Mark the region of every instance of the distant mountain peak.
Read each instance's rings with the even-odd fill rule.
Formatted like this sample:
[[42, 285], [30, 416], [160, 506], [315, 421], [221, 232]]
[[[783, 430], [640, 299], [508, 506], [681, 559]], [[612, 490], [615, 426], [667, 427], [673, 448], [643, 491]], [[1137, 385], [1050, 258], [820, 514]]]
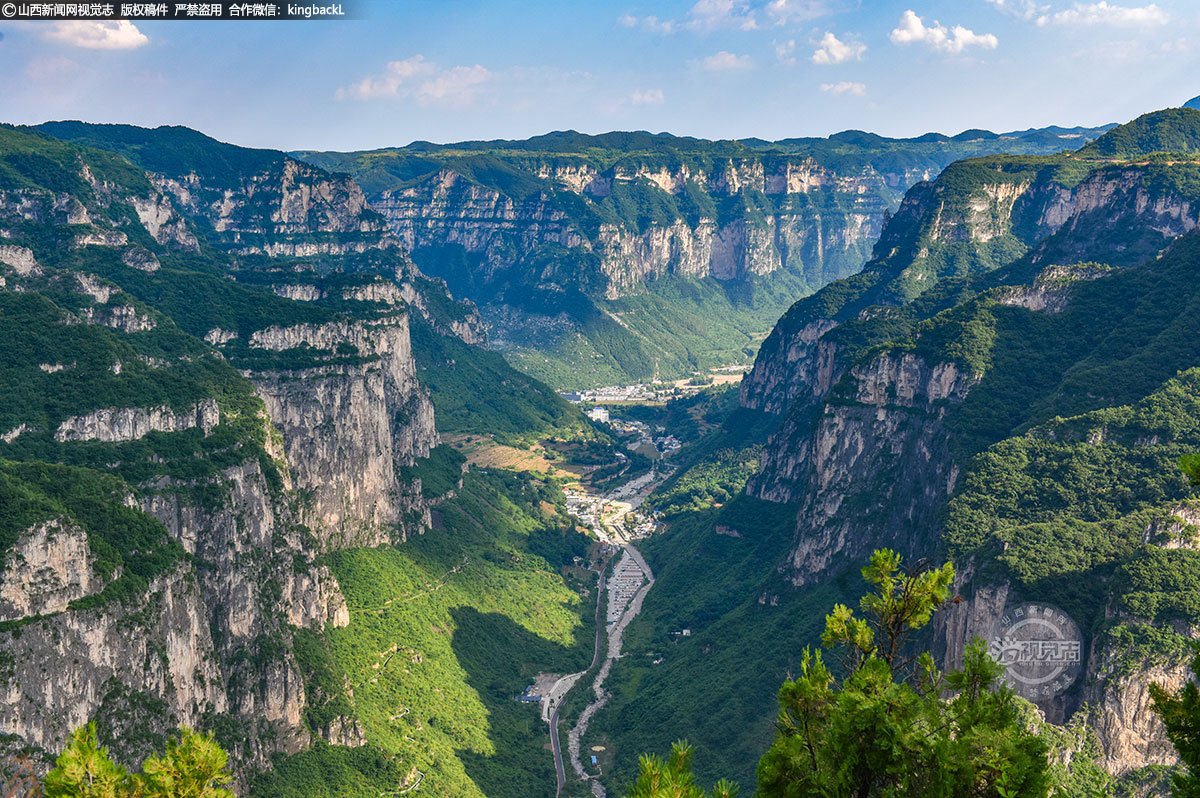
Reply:
[[1110, 157], [1129, 158], [1142, 157], [1159, 152], [1192, 153], [1200, 152], [1200, 112], [1193, 108], [1172, 108], [1145, 114], [1128, 123], [1118, 126], [1079, 150], [1080, 154], [1086, 157]]
[[1200, 96], [1197, 96], [1188, 101], [1182, 107], [1200, 110]]

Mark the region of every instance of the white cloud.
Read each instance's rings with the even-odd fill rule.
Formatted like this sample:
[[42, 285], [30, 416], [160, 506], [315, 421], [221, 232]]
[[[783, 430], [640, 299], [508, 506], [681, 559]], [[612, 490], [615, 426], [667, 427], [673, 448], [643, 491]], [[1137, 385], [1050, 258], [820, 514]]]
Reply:
[[44, 34], [44, 38], [77, 47], [92, 49], [123, 50], [135, 49], [149, 43], [149, 38], [132, 23], [126, 20], [119, 21], [62, 21], [53, 23]]
[[618, 18], [618, 24], [627, 28], [641, 28], [653, 32], [666, 35], [674, 33], [676, 29], [676, 23], [672, 20], [660, 20], [657, 16], [651, 15], [640, 18], [630, 14], [626, 14]]
[[662, 34], [671, 34], [685, 29], [700, 33], [706, 33], [718, 30], [735, 29], [746, 31], [759, 30], [759, 20], [765, 15], [765, 21], [780, 26], [794, 22], [813, 19], [830, 14], [830, 0], [696, 0], [685, 15], [679, 19], [662, 19], [653, 15], [641, 17], [627, 12], [616, 19], [620, 26], [631, 29], [640, 28]]
[[725, 28], [736, 28], [746, 31], [757, 29], [758, 25], [753, 13], [747, 4], [730, 0], [697, 0], [688, 13], [686, 25], [693, 30], [710, 31]]
[[848, 94], [856, 96], [865, 96], [867, 88], [865, 84], [859, 82], [841, 81], [843, 82], [820, 84], [821, 91], [836, 95], [843, 95]]
[[830, 14], [829, 9], [825, 0], [772, 0], [765, 6], [765, 11], [776, 25], [785, 25], [793, 21], [801, 21], [813, 19]]
[[700, 67], [708, 71], [739, 71], [751, 69], [754, 65], [749, 55], [737, 55], [724, 50], [703, 59], [699, 63]]
[[490, 80], [492, 75], [488, 70], [478, 64], [472, 67], [460, 66], [438, 73], [435, 77], [421, 83], [414, 92], [419, 103], [426, 105], [433, 104], [444, 104], [462, 107], [468, 106], [474, 103], [480, 86]]
[[1167, 14], [1155, 4], [1139, 7], [1128, 7], [1112, 5], [1102, 0], [1100, 2], [1088, 4], [1078, 2], [1070, 9], [1039, 17], [1036, 23], [1041, 26], [1049, 24], [1078, 25], [1089, 25], [1106, 24], [1122, 26], [1141, 26], [1165, 24], [1168, 20]]
[[978, 34], [960, 25], [947, 28], [936, 21], [930, 26], [926, 26], [921, 18], [913, 10], [907, 10], [901, 17], [898, 27], [891, 32], [890, 39], [893, 43], [900, 45], [915, 43], [924, 43], [936, 50], [950, 54], [960, 54], [970, 47], [979, 47], [985, 49], [995, 49], [998, 45], [998, 38], [991, 34]]
[[413, 97], [420, 105], [445, 105], [464, 107], [473, 104], [482, 86], [495, 76], [482, 66], [458, 66], [448, 69], [442, 69], [419, 54], [405, 60], [388, 62], [382, 75], [366, 78], [351, 86], [338, 89], [335, 96], [338, 100], [347, 99], [367, 100], [393, 97], [404, 98]]
[[783, 64], [792, 65], [796, 63], [795, 53], [796, 47], [796, 43], [794, 39], [783, 42], [773, 42], [773, 44], [778, 61]]
[[663, 103], [665, 99], [662, 89], [649, 89], [642, 91], [634, 91], [630, 98], [633, 105], [659, 105]]
[[368, 77], [350, 87], [338, 89], [337, 94], [338, 99], [350, 98], [364, 100], [401, 95], [402, 90], [405, 96], [412, 92], [410, 85], [414, 78], [432, 74], [436, 69], [432, 63], [425, 61], [424, 56], [419, 54], [403, 61], [393, 61], [388, 63], [383, 74], [377, 77]]
[[831, 32], [826, 32], [812, 56], [813, 63], [824, 65], [830, 65], [842, 63], [851, 60], [860, 60], [867, 49], [866, 45], [855, 41], [842, 42]]
[[1000, 11], [1028, 20], [1035, 19], [1038, 15], [1043, 14], [1051, 8], [1047, 5], [1040, 5], [1032, 0], [986, 0]]

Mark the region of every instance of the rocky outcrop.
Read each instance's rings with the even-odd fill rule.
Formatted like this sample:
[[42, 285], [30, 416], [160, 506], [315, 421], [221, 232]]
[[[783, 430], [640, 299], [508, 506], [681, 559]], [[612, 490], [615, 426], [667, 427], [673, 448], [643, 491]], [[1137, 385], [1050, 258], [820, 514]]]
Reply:
[[219, 409], [215, 400], [205, 399], [186, 409], [177, 411], [166, 405], [150, 408], [108, 408], [69, 418], [62, 422], [55, 434], [55, 439], [59, 441], [95, 440], [109, 443], [137, 440], [152, 432], [175, 432], [200, 427], [207, 436], [220, 422]]
[[[1106, 772], [1117, 777], [1150, 765], [1175, 765], [1179, 759], [1157, 714], [1153, 711], [1148, 689], [1153, 683], [1175, 692], [1190, 679], [1190, 657], [1175, 655], [1140, 661], [1136, 655], [1114, 649], [1101, 634], [1088, 641], [1087, 650], [1091, 652], [1073, 690], [1038, 702], [1037, 706], [1046, 719], [1062, 725], [1074, 717], [1082, 717], [1095, 734], [1100, 747], [1099, 763]], [[944, 669], [961, 667], [966, 644], [976, 636], [987, 640], [1008, 607], [1022, 600], [1007, 581], [982, 585], [970, 584], [976, 568], [968, 562], [956, 577], [955, 590], [967, 594], [933, 616], [934, 646]]]
[[278, 284], [272, 287], [272, 291], [279, 296], [298, 301], [314, 302], [323, 298], [324, 294], [317, 286], [309, 284]]
[[[224, 470], [218, 479], [199, 485], [168, 480], [160, 483], [156, 492], [142, 501], [141, 508], [161, 520], [189, 554], [205, 565], [196, 572], [210, 628], [214, 630], [214, 657], [221, 666], [219, 681], [228, 712], [246, 727], [247, 748], [239, 753], [248, 762], [263, 766], [272, 750], [295, 752], [308, 744], [308, 735], [301, 718], [306, 699], [301, 675], [287, 645], [287, 625], [315, 629], [346, 625], [350, 617], [336, 580], [326, 567], [314, 565], [315, 553], [307, 544], [293, 504], [271, 491], [257, 460]], [[205, 484], [209, 501], [201, 505], [192, 499]], [[255, 654], [264, 646], [275, 652], [267, 659]]]
[[70, 602], [99, 591], [103, 587], [102, 580], [93, 570], [94, 559], [83, 529], [61, 519], [55, 519], [40, 523], [22, 532], [6, 556], [0, 588], [0, 622], [36, 615], [48, 615], [64, 611]]
[[180, 176], [150, 175], [157, 190], [172, 198], [185, 215], [204, 218], [222, 244], [238, 253], [296, 257], [344, 254], [397, 246], [385, 233], [387, 229], [377, 214], [369, 208], [359, 186], [351, 180], [333, 175], [280, 154], [272, 163], [264, 163], [260, 170], [237, 175], [231, 183], [221, 183], [193, 172]]
[[249, 343], [256, 348], [284, 351], [304, 346], [331, 352], [347, 346], [366, 362], [311, 368], [298, 373], [251, 373], [272, 422], [280, 431], [295, 487], [312, 495], [304, 517], [326, 547], [378, 545], [424, 527], [425, 512], [423, 508], [412, 518], [413, 505], [402, 494], [395, 469], [427, 455], [437, 441], [431, 401], [417, 380], [405, 314], [378, 324], [352, 323], [274, 327], [254, 333]]
[[1197, 226], [1200, 209], [1195, 204], [1172, 193], [1152, 189], [1147, 180], [1148, 171], [1141, 167], [1115, 167], [1094, 171], [1072, 191], [1055, 191], [1044, 205], [1039, 222], [1054, 233], [1065, 227], [1076, 226], [1089, 215], [1099, 211], [1114, 222], [1119, 215], [1130, 214], [1140, 217], [1146, 226], [1170, 239], [1189, 232]]
[[1041, 190], [1038, 205], [1038, 229], [1045, 235], [1030, 257], [1034, 263], [1065, 264], [1083, 260], [1097, 260], [1120, 265], [1135, 264], [1155, 253], [1173, 239], [1195, 229], [1200, 222], [1200, 204], [1182, 193], [1184, 189], [1157, 181], [1153, 167], [1121, 166], [1095, 170], [1073, 190], [1067, 191], [1059, 187]]
[[836, 322], [826, 319], [819, 319], [804, 325], [794, 334], [785, 333], [779, 325], [765, 341], [751, 371], [743, 380], [741, 387], [741, 406], [781, 415], [795, 402], [808, 407], [824, 398], [841, 375], [842, 367], [837, 360], [839, 345], [822, 337], [837, 326]]
[[1195, 549], [1200, 548], [1200, 502], [1190, 501], [1174, 506], [1164, 518], [1155, 521], [1146, 528], [1143, 537], [1143, 542], [1168, 549], [1188, 548]]
[[166, 195], [156, 192], [147, 197], [134, 197], [131, 201], [141, 223], [155, 240], [161, 244], [175, 244], [184, 250], [199, 252], [199, 243], [195, 236], [189, 229], [183, 217], [175, 209]]
[[151, 331], [156, 325], [154, 318], [147, 314], [140, 312], [131, 305], [119, 303], [106, 305], [99, 305], [86, 308], [80, 313], [80, 317], [86, 322], [92, 324], [98, 324], [129, 333]]
[[[221, 671], [215, 657], [205, 604], [191, 571], [179, 568], [156, 580], [143, 600], [126, 605], [111, 603], [95, 609], [64, 612], [28, 622], [18, 630], [0, 633], [0, 644], [11, 659], [0, 683], [0, 730], [48, 751], [58, 750], [71, 731], [105, 712], [116, 712], [130, 696], [141, 697], [142, 712], [126, 719], [150, 734], [167, 732], [180, 722], [198, 726], [205, 711], [224, 712], [227, 708]], [[148, 753], [132, 750], [131, 756]]]
[[885, 354], [850, 370], [814, 422], [810, 413], [791, 413], [765, 447], [760, 471], [746, 487], [749, 494], [775, 502], [796, 502], [799, 506], [795, 543], [785, 569], [796, 586], [813, 582], [842, 560], [864, 561], [872, 550], [887, 545], [908, 556], [924, 546], [941, 507], [953, 489], [958, 472], [951, 459], [942, 423], [947, 407], [962, 401], [975, 380], [952, 363], [929, 364], [917, 356]]
[[40, 275], [42, 270], [30, 249], [22, 246], [0, 246], [0, 262], [15, 271], [18, 276], [27, 277]]
[[5, 443], [11, 443], [19, 437], [20, 435], [29, 430], [28, 426], [23, 423], [0, 435], [0, 439]]
[[136, 269], [150, 273], [157, 271], [161, 265], [157, 257], [151, 252], [141, 247], [131, 247], [124, 252], [122, 256], [122, 262], [126, 265]]
[[1102, 755], [1101, 764], [1106, 771], [1117, 776], [1151, 765], [1176, 765], [1179, 761], [1178, 754], [1168, 738], [1161, 720], [1153, 709], [1148, 689], [1152, 683], [1176, 693], [1191, 678], [1189, 658], [1184, 657], [1172, 662], [1145, 662], [1119, 673], [1115, 672], [1114, 663], [1102, 663], [1091, 679], [1086, 698], [1091, 710], [1089, 721], [1099, 738]]
[[214, 328], [205, 334], [204, 340], [210, 344], [217, 346], [238, 338], [238, 333], [234, 331], [226, 330], [219, 328]]
[[97, 228], [87, 232], [78, 234], [74, 241], [74, 247], [79, 248], [95, 246], [118, 248], [128, 245], [128, 236], [124, 232]]

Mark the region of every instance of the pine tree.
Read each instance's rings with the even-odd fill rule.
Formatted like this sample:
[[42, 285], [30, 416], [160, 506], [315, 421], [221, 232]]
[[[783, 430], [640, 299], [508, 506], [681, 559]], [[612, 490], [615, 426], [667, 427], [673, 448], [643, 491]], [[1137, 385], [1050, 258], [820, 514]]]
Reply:
[[[1046, 743], [1021, 721], [1016, 697], [998, 682], [1003, 670], [977, 638], [966, 647], [962, 669], [942, 675], [928, 653], [911, 656], [910, 639], [949, 598], [955, 571], [949, 563], [936, 569], [923, 562], [906, 570], [895, 551], [877, 550], [862, 575], [875, 589], [860, 601], [861, 618], [845, 605], [837, 605], [827, 617], [822, 643], [840, 657], [840, 680], [826, 665], [820, 651], [804, 650], [798, 678], [785, 682], [779, 692], [780, 711], [775, 742], [758, 763], [758, 794], [767, 798], [1045, 798], [1051, 789]], [[669, 760], [643, 755], [639, 777], [629, 798], [706, 798], [690, 772], [691, 747], [677, 742]], [[733, 786], [722, 781], [714, 790], [714, 798], [732, 795]]]
[[1179, 465], [1181, 469], [1189, 478], [1190, 482], [1193, 487], [1200, 487], [1200, 454], [1189, 454], [1183, 456], [1180, 460]]
[[139, 783], [138, 798], [234, 798], [233, 793], [219, 786], [232, 781], [227, 772], [228, 756], [212, 738], [183, 727], [178, 740], [169, 741], [164, 755], [148, 757], [143, 764], [142, 773], [136, 777]]
[[57, 759], [55, 768], [46, 776], [44, 788], [47, 798], [125, 798], [132, 795], [132, 782], [128, 773], [112, 761], [106, 748], [98, 744], [96, 725], [93, 721], [72, 734], [67, 746]]
[[210, 735], [203, 735], [183, 726], [177, 739], [170, 740], [163, 756], [152, 755], [143, 762], [142, 773], [131, 774], [112, 761], [106, 747], [99, 744], [95, 722], [73, 732], [68, 744], [45, 779], [45, 798], [234, 798], [233, 793], [221, 786], [232, 781], [227, 771], [228, 756]]
[[949, 564], [933, 569], [923, 563], [904, 571], [895, 551], [877, 550], [862, 575], [876, 588], [861, 601], [862, 618], [841, 604], [827, 617], [823, 645], [839, 652], [844, 675], [839, 681], [826, 666], [820, 652], [804, 651], [799, 677], [782, 685], [776, 741], [758, 764], [759, 793], [767, 798], [873, 798], [877, 796], [924, 798], [1037, 798], [1048, 794], [1049, 782], [1045, 743], [1021, 725], [1013, 695], [997, 683], [1002, 671], [978, 638], [967, 647], [962, 669], [942, 675], [927, 652], [913, 658], [908, 651], [909, 639], [949, 597], [954, 571]]
[[[644, 755], [639, 759], [640, 769], [639, 776], [628, 798], [708, 798], [708, 794], [696, 784], [691, 768], [692, 747], [685, 741], [679, 741], [674, 744], [670, 758], [665, 760], [655, 755]], [[712, 798], [736, 798], [738, 788], [723, 780], [713, 788]]]

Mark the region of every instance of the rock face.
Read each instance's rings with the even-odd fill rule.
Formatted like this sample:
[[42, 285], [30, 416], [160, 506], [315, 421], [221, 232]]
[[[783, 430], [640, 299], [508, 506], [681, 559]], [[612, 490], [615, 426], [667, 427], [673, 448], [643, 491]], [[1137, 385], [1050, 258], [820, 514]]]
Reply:
[[55, 434], [55, 439], [61, 442], [67, 441], [94, 440], [109, 443], [137, 440], [152, 432], [175, 432], [200, 427], [207, 436], [219, 423], [219, 411], [216, 401], [212, 399], [204, 399], [187, 409], [177, 412], [168, 406], [149, 408], [108, 408], [94, 411], [83, 416], [72, 417], [62, 422]]
[[996, 268], [1024, 254], [1043, 269], [1035, 284], [1010, 289], [1000, 302], [1053, 312], [1062, 311], [1067, 282], [1101, 276], [1106, 267], [1071, 265], [1088, 259], [1115, 265], [1131, 265], [1153, 255], [1173, 239], [1194, 229], [1200, 221], [1200, 206], [1161, 181], [1147, 167], [1127, 166], [1094, 169], [1076, 186], [1069, 189], [1044, 177], [1026, 179], [1023, 174], [981, 178], [971, 172], [976, 166], [970, 161], [953, 165], [934, 182], [914, 185], [881, 232], [871, 260], [840, 297], [819, 296], [797, 302], [763, 343], [751, 372], [742, 383], [741, 404], [746, 407], [782, 415], [790, 406], [817, 403], [847, 368], [839, 353], [845, 349], [829, 333], [844, 322], [880, 314], [880, 306], [901, 305], [939, 283], [939, 268], [952, 274]]
[[[881, 174], [870, 169], [852, 177], [840, 176], [803, 158], [774, 165], [768, 174], [762, 160], [730, 161], [708, 173], [683, 166], [676, 170], [615, 167], [600, 174], [592, 169], [542, 169], [542, 176], [559, 189], [591, 202], [604, 199], [617, 187], [647, 184], [675, 196], [693, 190], [711, 195], [717, 202], [760, 193], [787, 207], [764, 217], [752, 214], [657, 222], [644, 226], [603, 222], [590, 229], [564, 210], [563, 201], [543, 191], [518, 200], [448, 170], [437, 172], [406, 188], [384, 192], [372, 202], [407, 249], [454, 244], [483, 257], [485, 277], [506, 273], [535, 251], [548, 246], [596, 255], [603, 294], [610, 299], [639, 291], [647, 280], [666, 274], [736, 280], [784, 269], [809, 276], [815, 286], [855, 271], [882, 224], [887, 203], [879, 198], [928, 174]], [[570, 274], [529, 275], [529, 283], [570, 285]], [[813, 207], [822, 203], [808, 195], [846, 198], [824, 212]]]
[[96, 592], [103, 587], [93, 569], [94, 560], [83, 530], [60, 518], [38, 524], [24, 531], [6, 557], [0, 591], [0, 622], [29, 616], [56, 613], [65, 610], [70, 602]]
[[[781, 416], [780, 426], [764, 448], [761, 469], [746, 485], [751, 496], [797, 506], [795, 543], [779, 569], [796, 585], [813, 584], [886, 545], [907, 557], [943, 556], [942, 515], [959, 482], [960, 468], [974, 468], [970, 459], [953, 448], [964, 401], [997, 396], [979, 388], [981, 378], [921, 336], [961, 310], [974, 321], [1016, 308], [1039, 314], [1028, 329], [1071, 311], [1073, 300], [1101, 295], [1078, 283], [1104, 278], [1116, 269], [1146, 262], [1200, 223], [1195, 192], [1137, 163], [1094, 168], [1073, 186], [1058, 184], [1044, 171], [998, 160], [955, 165], [936, 181], [914, 187], [883, 229], [872, 260], [861, 273], [793, 306], [761, 347], [754, 368], [742, 383], [741, 405]], [[1083, 641], [1084, 671], [1072, 689], [1037, 705], [1050, 722], [1063, 723], [1089, 704], [1087, 722], [1099, 740], [1105, 769], [1116, 776], [1150, 765], [1175, 763], [1174, 752], [1149, 704], [1147, 685], [1155, 681], [1175, 689], [1188, 678], [1185, 659], [1166, 650], [1155, 655], [1120, 649], [1099, 631]], [[958, 564], [961, 599], [934, 618], [934, 650], [946, 668], [957, 667], [972, 636], [988, 636], [1007, 608], [1017, 602], [1045, 600], [1041, 595], [1022, 596], [1015, 583], [972, 561]], [[1185, 503], [1145, 530], [1144, 545], [1168, 548], [1195, 547], [1196, 509]], [[953, 297], [953, 288], [920, 297], [943, 280], [994, 270], [978, 295], [979, 306]], [[1148, 624], [1152, 621], [1127, 617], [1114, 605], [1100, 608], [1113, 623]], [[1159, 438], [1144, 437], [1130, 447], [1159, 446]], [[1080, 439], [1095, 447], [1102, 444], [1102, 432]], [[1196, 637], [1196, 629], [1175, 628], [1178, 638]], [[1006, 537], [993, 542], [1007, 550]]]
[[273, 424], [281, 431], [295, 488], [311, 492], [312, 504], [304, 517], [326, 546], [377, 545], [421, 527], [426, 511], [420, 509], [415, 520], [408, 516], [414, 505], [401, 494], [395, 469], [427, 454], [437, 442], [432, 405], [426, 392], [417, 382], [406, 315], [398, 315], [378, 324], [344, 323], [274, 327], [254, 333], [250, 346], [281, 352], [303, 346], [330, 351], [349, 345], [365, 363], [333, 365], [285, 373], [251, 374]]
[[781, 415], [795, 402], [807, 406], [817, 403], [827, 395], [844, 367], [837, 361], [838, 344], [822, 339], [825, 334], [836, 327], [837, 323], [828, 319], [819, 319], [805, 325], [794, 334], [783, 334], [779, 326], [772, 332], [762, 346], [751, 371], [743, 380], [741, 388], [741, 406]]
[[[123, 696], [138, 695], [150, 699], [147, 705], [183, 722], [198, 724], [205, 709], [220, 712], [226, 710], [220, 669], [214, 658], [206, 609], [194, 577], [181, 569], [153, 583], [144, 605], [133, 607], [108, 606], [101, 609], [65, 612], [27, 623], [19, 635], [5, 634], [4, 650], [11, 659], [0, 693], [0, 729], [38, 747], [56, 751], [70, 732], [102, 713], [105, 707], [119, 708]], [[138, 717], [135, 722], [149, 722], [149, 730], [169, 728], [168, 718]], [[27, 606], [46, 601], [30, 595]]]
[[796, 502], [800, 505], [795, 544], [786, 570], [795, 585], [816, 581], [835, 564], [850, 560], [863, 560], [875, 549], [887, 545], [909, 556], [926, 542], [922, 531], [936, 521], [938, 511], [953, 489], [957, 475], [942, 426], [946, 408], [963, 400], [974, 380], [952, 363], [929, 364], [914, 355], [884, 355], [852, 369], [837, 389], [836, 400], [825, 405], [814, 427], [807, 414], [791, 414], [765, 447], [760, 471], [747, 486], [747, 493], [775, 502]]
[[0, 262], [15, 271], [18, 276], [26, 277], [40, 273], [41, 269], [30, 249], [18, 246], [0, 246]]
[[[17, 532], [0, 576], [0, 651], [0, 731], [5, 749], [57, 753], [73, 728], [100, 718], [117, 761], [135, 766], [181, 724], [226, 731], [241, 793], [253, 768], [267, 767], [273, 753], [301, 751], [314, 734], [341, 745], [365, 745], [363, 729], [344, 719], [313, 730], [305, 719], [306, 679], [293, 652], [292, 630], [348, 625], [349, 611], [336, 579], [318, 558], [333, 548], [398, 542], [430, 522], [419, 484], [399, 471], [437, 445], [432, 403], [417, 379], [408, 326], [410, 311], [438, 305], [421, 292], [445, 289], [416, 272], [355, 184], [276, 153], [263, 168], [223, 179], [203, 167], [176, 178], [154, 173], [122, 187], [96, 180], [84, 156], [71, 149], [64, 162], [91, 188], [75, 197], [46, 190], [0, 191], [0, 225], [87, 225], [69, 234], [59, 252], [4, 231], [0, 260], [0, 289], [40, 292], [45, 324], [105, 323], [104, 340], [117, 342], [99, 356], [85, 348], [21, 365], [29, 382], [72, 369], [92, 369], [125, 390], [122, 361], [150, 364], [136, 379], [158, 380], [178, 402], [154, 406], [88, 406], [86, 394], [72, 399], [71, 410], [33, 407], [30, 423], [4, 424], [3, 445], [21, 446], [34, 436], [69, 457], [98, 443], [110, 444], [114, 462], [83, 469], [89, 486], [102, 478], [122, 486], [111, 503], [120, 512], [140, 511], [157, 538], [162, 565], [153, 577], [113, 564], [113, 546], [86, 519], [55, 509]], [[286, 268], [297, 287], [280, 294], [309, 302], [327, 298], [306, 279], [360, 287], [333, 295], [341, 312], [320, 311], [305, 318], [338, 318], [334, 323], [281, 325], [218, 317], [200, 328], [210, 346], [239, 345], [280, 368], [240, 375], [227, 361], [178, 329], [168, 311], [134, 298], [119, 278], [123, 263], [142, 281], [171, 281], [158, 259], [182, 250], [235, 278], [236, 259], [211, 255], [214, 247], [236, 254], [317, 254], [328, 260]], [[104, 279], [74, 269], [76, 247], [118, 247], [118, 253], [89, 253], [114, 265]], [[191, 350], [177, 362], [208, 361], [194, 372], [180, 367], [165, 378], [164, 354], [145, 332], [158, 327], [167, 346]], [[153, 475], [136, 484], [122, 482], [128, 452]], [[455, 320], [465, 338], [478, 332], [478, 318], [464, 311]], [[343, 283], [344, 253], [364, 253]], [[67, 312], [53, 302], [62, 290], [76, 292]], [[203, 445], [176, 447], [177, 436], [196, 437], [205, 435]], [[132, 590], [104, 592], [117, 580]]]
[[1148, 688], [1152, 683], [1176, 693], [1191, 677], [1188, 659], [1184, 658], [1170, 663], [1143, 662], [1133, 671], [1115, 674], [1113, 664], [1106, 662], [1100, 665], [1095, 675], [1096, 683], [1088, 692], [1087, 699], [1092, 710], [1089, 720], [1098, 735], [1103, 755], [1102, 765], [1107, 772], [1117, 776], [1151, 765], [1176, 765], [1179, 759], [1160, 719], [1153, 710]]
[[[1190, 679], [1190, 656], [1177, 656], [1160, 659], [1140, 660], [1115, 649], [1098, 634], [1086, 643], [1091, 653], [1078, 680], [1082, 689], [1041, 702], [1037, 705], [1050, 722], [1062, 723], [1081, 707], [1087, 707], [1086, 722], [1096, 734], [1101, 750], [1100, 764], [1107, 773], [1118, 776], [1152, 765], [1176, 765], [1178, 757], [1157, 714], [1153, 711], [1148, 689], [1151, 683], [1175, 692]], [[1007, 607], [1022, 600], [1007, 581], [996, 584], [973, 587], [965, 600], [951, 605], [934, 616], [934, 651], [940, 653], [943, 668], [961, 667], [965, 646], [974, 637], [987, 638]], [[956, 589], [960, 590], [974, 575], [974, 565], [969, 563], [956, 579]]]
[[367, 205], [361, 189], [352, 180], [335, 177], [281, 154], [256, 172], [239, 174], [230, 183], [192, 172], [176, 176], [152, 175], [155, 187], [177, 203], [185, 215], [205, 218], [225, 246], [240, 254], [299, 257], [353, 253], [395, 246], [395, 242], [384, 236], [385, 224]]
[[[335, 579], [326, 568], [313, 565], [315, 553], [305, 541], [291, 504], [272, 492], [258, 464], [249, 462], [221, 473], [219, 504], [204, 508], [188, 501], [187, 483], [166, 483], [161, 491], [144, 501], [141, 508], [163, 521], [173, 539], [178, 540], [189, 554], [210, 566], [199, 571], [199, 586], [207, 611], [206, 625], [215, 633], [214, 657], [222, 666], [219, 682], [226, 711], [246, 727], [247, 749], [238, 753], [248, 762], [261, 767], [273, 750], [297, 751], [309, 744], [301, 713], [306, 701], [302, 676], [286, 644], [290, 638], [281, 620], [292, 626], [315, 629], [348, 623], [345, 602]], [[276, 654], [255, 666], [254, 652], [274, 646]]]

